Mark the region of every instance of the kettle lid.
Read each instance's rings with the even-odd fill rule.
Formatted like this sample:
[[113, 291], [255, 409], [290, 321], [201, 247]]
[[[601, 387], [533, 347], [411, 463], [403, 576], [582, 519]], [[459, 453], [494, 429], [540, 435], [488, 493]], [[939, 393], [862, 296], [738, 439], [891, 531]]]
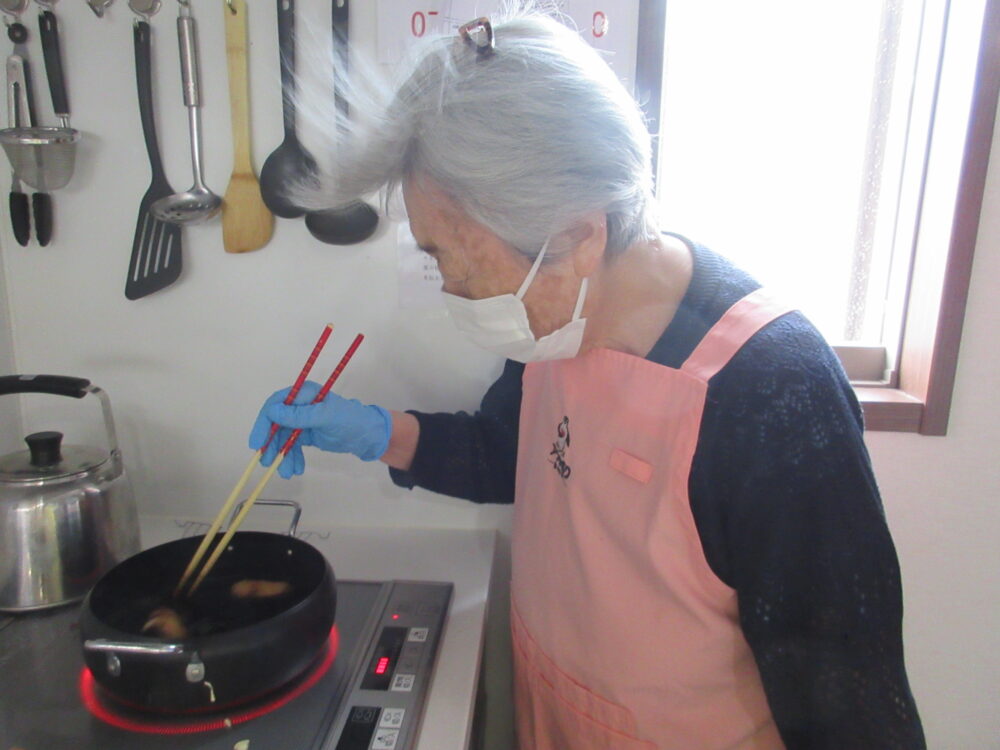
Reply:
[[0, 457], [0, 482], [25, 482], [60, 478], [84, 473], [106, 462], [110, 457], [107, 452], [93, 447], [73, 445], [62, 445], [63, 434], [56, 431], [46, 431], [30, 434], [25, 439], [28, 449]]

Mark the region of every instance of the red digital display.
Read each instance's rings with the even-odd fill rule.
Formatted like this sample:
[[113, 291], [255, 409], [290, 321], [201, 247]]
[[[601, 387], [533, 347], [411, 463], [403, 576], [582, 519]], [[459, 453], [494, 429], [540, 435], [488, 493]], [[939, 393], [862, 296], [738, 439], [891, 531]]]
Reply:
[[390, 660], [388, 657], [380, 657], [376, 665], [375, 672], [376, 675], [384, 675], [388, 668]]

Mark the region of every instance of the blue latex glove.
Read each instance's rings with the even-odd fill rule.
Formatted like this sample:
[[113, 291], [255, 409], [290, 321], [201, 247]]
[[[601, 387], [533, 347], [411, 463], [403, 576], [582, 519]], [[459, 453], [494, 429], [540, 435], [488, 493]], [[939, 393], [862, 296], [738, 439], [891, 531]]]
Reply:
[[353, 454], [366, 461], [372, 461], [381, 457], [387, 449], [392, 427], [391, 413], [379, 406], [362, 404], [356, 400], [348, 400], [330, 392], [320, 404], [311, 404], [321, 386], [311, 381], [305, 381], [293, 405], [283, 404], [291, 388], [286, 388], [272, 394], [263, 405], [250, 433], [249, 445], [252, 450], [259, 450], [267, 439], [273, 423], [282, 427], [267, 447], [261, 459], [263, 466], [270, 466], [294, 429], [302, 429], [302, 433], [279, 467], [278, 472], [285, 479], [303, 473], [305, 466], [302, 446], [311, 445], [327, 451]]

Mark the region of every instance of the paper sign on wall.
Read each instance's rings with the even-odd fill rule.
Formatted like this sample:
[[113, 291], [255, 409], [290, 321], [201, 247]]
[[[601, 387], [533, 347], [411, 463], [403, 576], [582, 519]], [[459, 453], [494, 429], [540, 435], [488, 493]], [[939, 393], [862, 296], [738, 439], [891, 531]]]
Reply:
[[[459, 26], [479, 16], [488, 16], [496, 11], [499, 4], [498, 0], [378, 0], [378, 56], [380, 62], [394, 64], [401, 59], [403, 51], [411, 44], [425, 37], [442, 34], [455, 35]], [[561, 0], [558, 7], [571, 19], [585, 40], [606, 53], [605, 57], [619, 76], [630, 88], [634, 80], [638, 23], [638, 0]]]
[[424, 308], [438, 306], [443, 306], [441, 295], [442, 278], [438, 270], [437, 264], [433, 257], [420, 250], [407, 222], [403, 222], [397, 226], [397, 263], [398, 303], [400, 308], [405, 309]]

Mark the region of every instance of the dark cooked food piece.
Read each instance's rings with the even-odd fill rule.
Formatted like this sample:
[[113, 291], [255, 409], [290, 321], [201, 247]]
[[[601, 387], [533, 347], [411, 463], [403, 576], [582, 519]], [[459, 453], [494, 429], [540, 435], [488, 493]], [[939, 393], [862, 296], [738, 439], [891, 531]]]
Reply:
[[158, 607], [151, 612], [141, 631], [143, 633], [151, 632], [161, 637], [176, 640], [185, 638], [188, 634], [188, 630], [181, 617], [176, 611], [168, 607]]
[[230, 589], [231, 595], [236, 598], [243, 599], [257, 598], [256, 599], [277, 597], [291, 592], [291, 584], [284, 581], [275, 581], [248, 579], [244, 579], [233, 584]]

